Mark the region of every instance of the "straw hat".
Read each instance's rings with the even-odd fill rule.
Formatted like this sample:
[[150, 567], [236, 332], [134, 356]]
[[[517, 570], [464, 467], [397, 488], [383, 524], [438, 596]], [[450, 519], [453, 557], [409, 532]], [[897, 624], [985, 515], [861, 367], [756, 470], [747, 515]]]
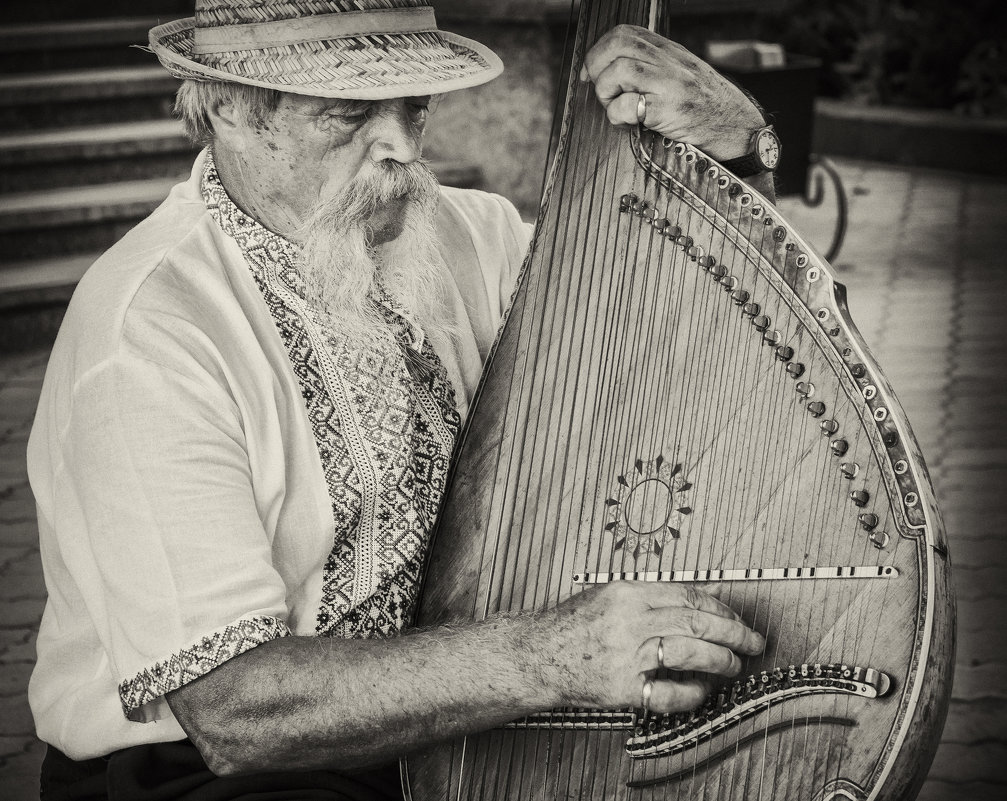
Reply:
[[470, 39], [438, 30], [432, 8], [417, 0], [195, 0], [195, 16], [158, 26], [150, 31], [150, 48], [173, 76], [183, 79], [231, 81], [288, 92], [324, 97], [373, 100], [440, 93], [482, 84], [499, 75], [504, 65], [490, 49]]

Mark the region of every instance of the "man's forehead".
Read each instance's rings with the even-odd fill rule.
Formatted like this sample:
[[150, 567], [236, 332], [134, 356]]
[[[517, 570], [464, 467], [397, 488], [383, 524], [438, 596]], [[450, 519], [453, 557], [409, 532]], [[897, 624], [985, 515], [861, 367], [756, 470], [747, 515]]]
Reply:
[[391, 103], [396, 104], [400, 102], [420, 104], [425, 105], [431, 101], [432, 96], [428, 95], [420, 96], [409, 96], [384, 100], [353, 99], [347, 98], [329, 98], [288, 93], [283, 93], [278, 107], [301, 113], [320, 113], [333, 110], [352, 110], [367, 107], [373, 104]]

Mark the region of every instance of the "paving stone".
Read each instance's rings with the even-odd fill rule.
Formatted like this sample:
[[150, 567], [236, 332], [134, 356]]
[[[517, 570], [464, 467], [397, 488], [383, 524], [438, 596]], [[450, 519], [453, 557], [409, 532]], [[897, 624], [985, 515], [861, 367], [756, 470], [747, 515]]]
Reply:
[[917, 797], [918, 801], [1003, 801], [1007, 790], [1000, 782], [952, 782], [928, 777]]
[[[30, 419], [38, 402], [39, 388], [30, 384], [23, 384], [19, 382], [12, 382], [0, 387], [0, 409], [10, 410], [1, 414], [5, 416], [10, 413], [16, 412], [19, 420]], [[30, 411], [30, 415], [25, 413]]]
[[[33, 736], [35, 731], [34, 722], [28, 705], [27, 696], [22, 694], [13, 696], [0, 696], [0, 734], [11, 736]], [[3, 670], [7, 670], [9, 666], [5, 666]]]
[[1007, 319], [1002, 308], [989, 306], [989, 297], [984, 298], [980, 297], [973, 298], [963, 297], [961, 307], [960, 336], [967, 338], [977, 333], [991, 333], [996, 338], [992, 341], [1002, 346], [1005, 338], [1005, 330]]
[[5, 659], [3, 663], [3, 669], [0, 673], [0, 697], [23, 696], [27, 693], [28, 682], [33, 666], [33, 662], [12, 662]]
[[34, 627], [5, 627], [0, 627], [0, 665], [12, 662], [28, 661], [33, 663], [36, 658], [35, 644], [36, 634]]
[[6, 601], [3, 605], [2, 616], [0, 624], [8, 628], [31, 627], [37, 626], [41, 618], [45, 599], [38, 597]]
[[884, 342], [875, 350], [886, 359], [916, 369], [926, 369], [942, 376], [944, 371], [939, 369], [948, 363], [954, 356], [944, 352], [948, 340], [943, 332], [936, 333], [915, 329], [899, 332], [887, 331]]
[[[0, 603], [5, 604], [18, 600], [27, 599], [45, 599], [46, 595], [42, 581], [41, 572], [17, 572], [4, 570], [0, 574], [2, 581], [0, 585]], [[4, 619], [5, 615], [0, 615], [0, 619]]]
[[21, 492], [23, 487], [28, 486], [28, 477], [24, 472], [23, 468], [19, 469], [16, 465], [9, 463], [6, 464], [0, 463], [0, 512], [2, 512], [4, 495], [8, 494], [13, 497], [17, 493]]
[[1007, 554], [1004, 554], [1003, 531], [994, 531], [988, 527], [978, 527], [977, 531], [984, 532], [985, 536], [977, 534], [973, 539], [959, 534], [954, 545], [954, 564], [966, 567], [986, 567], [991, 566], [1007, 571]]
[[23, 751], [0, 760], [0, 775], [3, 781], [4, 801], [39, 801], [39, 777], [45, 746], [33, 737], [26, 740]]
[[22, 736], [17, 737], [13, 736], [0, 735], [0, 760], [13, 756], [24, 754], [29, 746], [30, 740]]
[[968, 701], [952, 700], [942, 736], [942, 742], [964, 744], [995, 740], [1007, 741], [1007, 699], [998, 699], [992, 698], [979, 701]]
[[[22, 576], [34, 579], [37, 583], [36, 588], [41, 586], [43, 575], [40, 556], [37, 548], [34, 544], [30, 547], [9, 549], [0, 547], [0, 571], [4, 575], [14, 576], [18, 577]], [[9, 555], [9, 559], [3, 556], [6, 551]]]
[[2, 361], [4, 367], [3, 376], [0, 380], [0, 386], [5, 380], [36, 371], [42, 371], [49, 360], [49, 347], [43, 348], [33, 348], [21, 352], [3, 354]]
[[[981, 305], [991, 310], [1004, 310], [999, 293], [1007, 284], [1007, 276], [1000, 271], [1000, 261], [988, 262], [981, 259], [969, 259], [962, 264], [957, 289], [963, 300], [986, 301]], [[994, 239], [1002, 248], [1002, 236]]]
[[978, 510], [974, 516], [960, 516], [953, 503], [946, 502], [941, 498], [942, 506], [952, 551], [953, 564], [955, 568], [993, 567], [1001, 571], [1007, 562], [997, 558], [998, 552], [1003, 549], [1002, 536], [1003, 527], [982, 519], [982, 510]]
[[1007, 598], [986, 596], [978, 599], [964, 598], [958, 598], [958, 622], [959, 632], [963, 634], [970, 633], [980, 635], [989, 633], [992, 625], [999, 625], [1000, 621], [1007, 620]]
[[929, 775], [931, 778], [962, 782], [986, 781], [991, 782], [1007, 782], [1007, 743], [991, 741], [989, 742], [968, 744], [942, 743], [938, 751]]
[[988, 471], [992, 468], [1002, 475], [1007, 472], [1007, 443], [998, 443], [987, 440], [987, 447], [961, 448], [950, 451], [943, 461], [944, 467], [957, 466], [968, 469]]
[[38, 539], [37, 520], [35, 516], [35, 506], [33, 497], [26, 500], [19, 494], [8, 499], [3, 497], [0, 492], [0, 543], [7, 545], [37, 545]]
[[955, 430], [956, 426], [966, 428], [974, 423], [980, 423], [986, 431], [997, 425], [1002, 431], [1007, 424], [1007, 415], [999, 419], [1000, 415], [1007, 409], [1007, 395], [997, 392], [988, 392], [978, 396], [964, 397], [957, 394], [949, 401], [947, 408], [950, 418], [949, 423], [951, 430]]
[[953, 575], [957, 597], [964, 600], [976, 600], [984, 598], [1007, 598], [1007, 582], [1003, 581], [1002, 570], [995, 567], [986, 566], [974, 568], [954, 566]]
[[950, 537], [953, 567], [963, 569], [992, 567], [1002, 572], [1007, 564], [1007, 560], [1003, 559], [999, 552], [1003, 550], [1003, 543], [999, 534], [986, 527], [969, 528], [965, 526], [952, 528]]
[[950, 521], [963, 530], [979, 530], [996, 532], [1007, 530], [1007, 508], [997, 508], [991, 509], [975, 502], [970, 504], [967, 500], [965, 503], [959, 503], [949, 504], [945, 516], [946, 521]]
[[[992, 698], [1007, 699], [1007, 662], [980, 662], [976, 664], [962, 660], [962, 646], [959, 640], [958, 662], [956, 663], [952, 694], [952, 698], [964, 701], [978, 700], [982, 701]], [[966, 639], [966, 645], [972, 641]]]
[[8, 566], [22, 559], [33, 551], [32, 546], [26, 546], [7, 545], [0, 542], [0, 570], [4, 569]]
[[[953, 474], [949, 475], [949, 483], [944, 500], [950, 505], [980, 506], [984, 503], [983, 493], [996, 492], [1004, 487], [1005, 473], [1005, 467], [994, 465], [990, 465], [971, 470], [967, 476], [963, 475], [959, 477]], [[1002, 530], [998, 533], [1003, 534]]]
[[973, 632], [967, 629], [963, 631], [957, 642], [956, 663], [966, 667], [978, 667], [985, 664], [1000, 664], [998, 670], [1005, 683], [996, 686], [998, 696], [1007, 693], [1007, 676], [1004, 672], [1004, 667], [1007, 663], [1007, 638], [1003, 638], [1000, 632], [1000, 628], [996, 621], [990, 621], [991, 626], [978, 636]]

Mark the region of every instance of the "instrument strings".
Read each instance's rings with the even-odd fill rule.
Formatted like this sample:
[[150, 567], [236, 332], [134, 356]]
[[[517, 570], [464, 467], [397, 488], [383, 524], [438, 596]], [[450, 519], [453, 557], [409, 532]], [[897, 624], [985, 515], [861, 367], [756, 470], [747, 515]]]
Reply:
[[[858, 416], [801, 318], [749, 255], [768, 251], [775, 225], [738, 213], [741, 200], [707, 180], [699, 197], [683, 186], [666, 186], [636, 164], [626, 133], [613, 132], [587, 84], [578, 84], [573, 67], [575, 97], [565, 129], [568, 157], [559, 162], [531, 261], [506, 326], [516, 332], [503, 442], [492, 465], [491, 534], [485, 538], [477, 617], [501, 611], [552, 607], [573, 593], [572, 574], [871, 564], [881, 558], [854, 524], [833, 533], [838, 521], [848, 521], [850, 482], [841, 476], [804, 404], [821, 398], [834, 419], [854, 422]], [[537, 763], [553, 760], [550, 780], [576, 797], [605, 797], [606, 788], [621, 786], [624, 797], [692, 800], [700, 789], [704, 798], [807, 798], [841, 771], [843, 750], [831, 748], [823, 708], [790, 704], [733, 725], [726, 733], [694, 745], [674, 765], [678, 781], [660, 784], [665, 760], [631, 760], [624, 751], [627, 730], [505, 729], [468, 739], [452, 773], [451, 798], [534, 797]], [[877, 637], [864, 637], [873, 610], [843, 583], [810, 582], [728, 582], [714, 591], [771, 643], [764, 657], [747, 662], [741, 680], [749, 673], [807, 662], [870, 660]], [[629, 174], [632, 192], [727, 271], [719, 281], [682, 242], [660, 234], [649, 221], [619, 208]], [[587, 39], [625, 19], [647, 20], [649, 4], [636, 0], [626, 4], [595, 3]], [[776, 346], [794, 347], [806, 370], [799, 380], [822, 389], [805, 399], [774, 354]], [[881, 479], [872, 460], [858, 480], [881, 498]], [[851, 454], [864, 450], [859, 425], [843, 426]], [[657, 781], [642, 797], [624, 788], [628, 779]], [[743, 290], [761, 307], [751, 316], [731, 294]], [[830, 715], [849, 718], [849, 697], [836, 696]], [[752, 327], [751, 318], [762, 314], [772, 320], [765, 334]], [[671, 154], [658, 139], [651, 151], [658, 164]], [[718, 216], [739, 221], [737, 234], [717, 222]], [[880, 528], [889, 525], [887, 509], [879, 508]], [[780, 342], [765, 341], [776, 330]]]

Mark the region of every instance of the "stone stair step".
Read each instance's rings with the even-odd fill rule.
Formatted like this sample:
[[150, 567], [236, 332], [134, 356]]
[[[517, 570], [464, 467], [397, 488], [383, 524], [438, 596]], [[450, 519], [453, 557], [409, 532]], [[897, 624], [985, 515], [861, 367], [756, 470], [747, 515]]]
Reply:
[[81, 160], [0, 168], [0, 194], [23, 192], [31, 190], [100, 184], [118, 181], [128, 181], [152, 178], [180, 178], [188, 175], [196, 150], [185, 150], [176, 153], [168, 152], [95, 160]]
[[6, 193], [73, 185], [99, 184], [115, 181], [184, 175], [189, 169], [195, 149], [184, 135], [181, 124], [175, 120], [151, 120], [12, 133], [0, 136], [0, 192]]
[[118, 64], [148, 64], [151, 56], [131, 45], [147, 43], [149, 29], [158, 24], [170, 21], [184, 15], [174, 12], [150, 16], [123, 17], [47, 22], [34, 22], [0, 26], [0, 73], [79, 68]]
[[169, 117], [174, 94], [179, 84], [158, 63], [135, 66], [105, 67], [74, 70], [38, 72], [0, 76], [0, 129], [11, 131], [81, 125], [92, 123]]
[[192, 15], [193, 0], [102, 0], [98, 3], [93, 0], [45, 0], [45, 2], [25, 3], [17, 4], [9, 3], [4, 16], [5, 23], [29, 23], [70, 20], [84, 20], [100, 15], [107, 18], [118, 17], [159, 15], [169, 11], [181, 16]]
[[13, 193], [0, 196], [0, 252], [9, 261], [53, 257], [106, 248], [160, 204], [177, 180], [173, 178], [156, 178], [95, 185]]
[[156, 64], [128, 67], [108, 67], [73, 70], [50, 71], [3, 76], [0, 80], [0, 105], [36, 104], [58, 102], [88, 101], [109, 98], [121, 98], [162, 93], [173, 90], [177, 83], [160, 65]]
[[146, 43], [150, 27], [178, 18], [177, 13], [153, 16], [88, 19], [68, 21], [34, 22], [0, 26], [0, 53], [41, 51], [53, 49], [68, 49], [120, 44]]
[[41, 130], [0, 135], [0, 166], [6, 167], [24, 160], [36, 162], [64, 161], [76, 158], [105, 158], [144, 153], [175, 151], [188, 148], [182, 126], [176, 119], [131, 122]]
[[15, 351], [52, 342], [62, 320], [63, 314], [78, 281], [99, 253], [87, 253], [52, 259], [0, 265], [0, 351]]
[[47, 229], [87, 222], [99, 222], [112, 219], [124, 219], [147, 213], [163, 200], [175, 180], [160, 178], [85, 186], [12, 193], [0, 197], [0, 233], [41, 228]]
[[26, 305], [68, 300], [73, 289], [88, 268], [99, 256], [100, 252], [92, 252], [48, 259], [22, 261], [0, 265], [0, 310]]

